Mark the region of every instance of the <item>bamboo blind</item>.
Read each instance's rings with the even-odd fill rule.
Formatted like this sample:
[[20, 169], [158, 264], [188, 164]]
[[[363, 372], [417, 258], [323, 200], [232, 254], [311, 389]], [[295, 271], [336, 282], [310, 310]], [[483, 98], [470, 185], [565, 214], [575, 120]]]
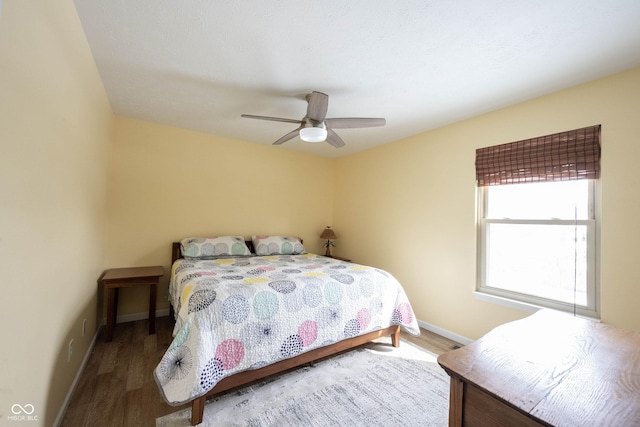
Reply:
[[583, 128], [515, 142], [483, 148], [476, 150], [476, 177], [478, 186], [499, 185], [532, 182], [562, 181], [582, 179], [599, 179], [600, 165], [600, 125]]

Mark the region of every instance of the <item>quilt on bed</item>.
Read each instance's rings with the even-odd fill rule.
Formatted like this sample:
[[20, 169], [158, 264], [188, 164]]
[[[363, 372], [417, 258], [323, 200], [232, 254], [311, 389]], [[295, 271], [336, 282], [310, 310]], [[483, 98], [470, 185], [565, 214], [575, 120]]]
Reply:
[[173, 342], [154, 371], [154, 376], [164, 398], [171, 405], [181, 404], [206, 394], [220, 380], [237, 372], [261, 367], [351, 337], [398, 324], [413, 335], [419, 335], [419, 328], [411, 306], [401, 285], [392, 275], [382, 270], [312, 254], [296, 255], [261, 256], [207, 260], [178, 260], [173, 264], [170, 286], [170, 296], [176, 311], [176, 323]]

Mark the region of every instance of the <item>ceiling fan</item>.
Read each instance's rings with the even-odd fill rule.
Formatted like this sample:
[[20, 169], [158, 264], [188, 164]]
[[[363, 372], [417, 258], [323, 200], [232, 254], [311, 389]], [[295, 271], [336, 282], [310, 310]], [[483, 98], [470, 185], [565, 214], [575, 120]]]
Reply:
[[273, 117], [242, 114], [240, 117], [264, 120], [276, 121], [299, 124], [298, 128], [288, 133], [273, 143], [273, 145], [279, 145], [299, 135], [302, 140], [308, 142], [321, 142], [325, 141], [338, 149], [346, 144], [332, 129], [358, 128], [384, 126], [387, 121], [383, 118], [326, 118], [328, 106], [328, 95], [321, 92], [314, 91], [305, 97], [308, 103], [306, 115], [301, 120]]

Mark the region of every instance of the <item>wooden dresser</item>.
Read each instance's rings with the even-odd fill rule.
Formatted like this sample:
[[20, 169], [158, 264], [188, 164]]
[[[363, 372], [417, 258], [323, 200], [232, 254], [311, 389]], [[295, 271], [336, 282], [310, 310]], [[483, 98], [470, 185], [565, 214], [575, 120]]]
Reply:
[[500, 326], [470, 345], [441, 355], [437, 361], [451, 377], [449, 426], [537, 426], [541, 425], [564, 426], [640, 426], [640, 333], [620, 329], [604, 324], [549, 310], [541, 310], [530, 317]]

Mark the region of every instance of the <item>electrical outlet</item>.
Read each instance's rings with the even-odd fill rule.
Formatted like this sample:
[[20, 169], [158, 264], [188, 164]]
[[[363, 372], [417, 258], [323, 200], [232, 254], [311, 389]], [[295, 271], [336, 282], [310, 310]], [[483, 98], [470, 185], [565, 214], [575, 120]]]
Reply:
[[87, 321], [86, 317], [83, 321], [82, 326], [82, 336], [84, 337], [86, 333], [86, 325]]
[[70, 363], [73, 352], [73, 344], [74, 340], [72, 338], [69, 342], [68, 347], [68, 363], [69, 361]]

